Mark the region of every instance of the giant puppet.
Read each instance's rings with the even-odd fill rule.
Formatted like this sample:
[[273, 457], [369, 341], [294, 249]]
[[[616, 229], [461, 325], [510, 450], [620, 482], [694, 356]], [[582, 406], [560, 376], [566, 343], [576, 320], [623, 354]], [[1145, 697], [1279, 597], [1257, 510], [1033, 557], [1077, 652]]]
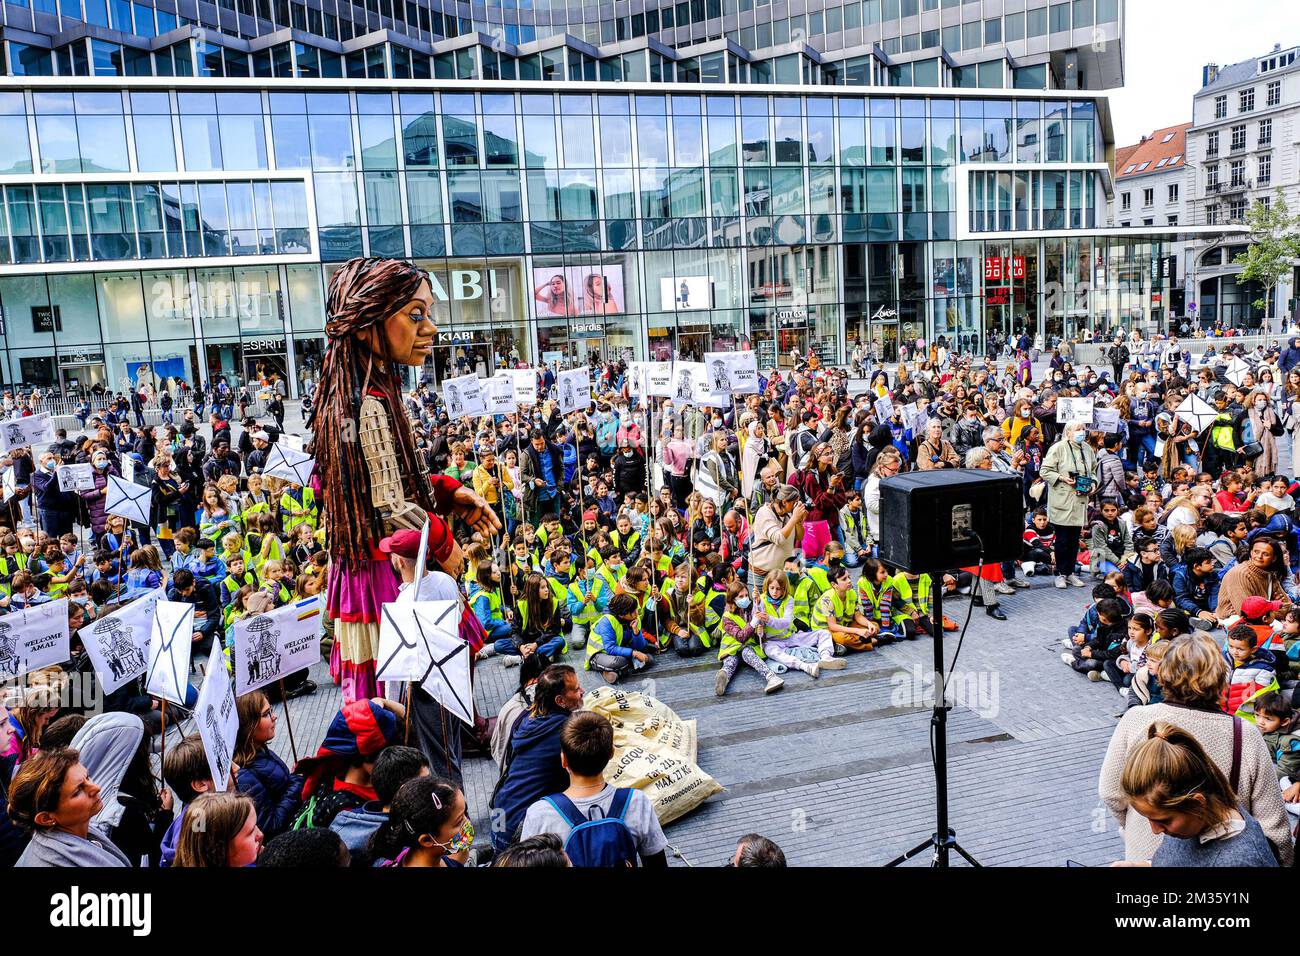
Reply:
[[332, 275], [328, 291], [326, 334], [329, 339], [310, 422], [317, 477], [321, 490], [330, 563], [326, 601], [327, 615], [335, 623], [331, 670], [346, 702], [378, 696], [375, 672], [382, 605], [396, 599], [400, 584], [379, 542], [401, 528], [419, 529], [429, 520], [429, 555], [453, 578], [459, 578], [465, 560], [443, 516], [454, 515], [487, 536], [499, 530], [500, 523], [482, 497], [449, 476], [430, 476], [421, 469], [415, 453], [410, 424], [401, 399], [401, 366], [421, 367], [432, 352], [437, 330], [432, 318], [433, 296], [427, 273], [409, 262], [389, 259], [352, 259]]

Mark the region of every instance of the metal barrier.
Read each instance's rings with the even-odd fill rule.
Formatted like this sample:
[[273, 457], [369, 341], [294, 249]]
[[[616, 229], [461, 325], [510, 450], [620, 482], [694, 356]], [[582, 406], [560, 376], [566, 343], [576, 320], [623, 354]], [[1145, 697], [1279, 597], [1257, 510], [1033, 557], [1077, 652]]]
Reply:
[[[1284, 347], [1289, 336], [1285, 334], [1269, 334], [1267, 335], [1246, 335], [1208, 338], [1178, 337], [1179, 345], [1195, 356], [1203, 355], [1211, 344], [1218, 350], [1230, 345], [1235, 346], [1240, 345], [1249, 350], [1260, 344], [1267, 348], [1275, 343]], [[1086, 365], [1107, 365], [1109, 361], [1102, 352], [1113, 343], [1106, 343], [1075, 344], [1073, 364], [1077, 366]], [[1134, 351], [1133, 346], [1129, 343], [1130, 353]]]

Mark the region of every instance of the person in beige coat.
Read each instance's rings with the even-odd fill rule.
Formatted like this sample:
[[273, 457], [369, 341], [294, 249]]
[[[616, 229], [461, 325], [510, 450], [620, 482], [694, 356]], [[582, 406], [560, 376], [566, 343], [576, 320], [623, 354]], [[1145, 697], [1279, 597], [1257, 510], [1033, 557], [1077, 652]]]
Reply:
[[[1148, 728], [1155, 722], [1172, 723], [1192, 734], [1229, 780], [1233, 779], [1235, 718], [1220, 710], [1220, 701], [1227, 684], [1227, 666], [1217, 644], [1206, 634], [1181, 635], [1171, 643], [1160, 664], [1160, 681], [1165, 697], [1165, 702], [1129, 708], [1120, 720], [1110, 742], [1100, 773], [1099, 796], [1121, 825], [1127, 861], [1149, 861], [1164, 837], [1153, 832], [1150, 823], [1130, 805], [1120, 783], [1129, 752], [1148, 738]], [[1254, 725], [1242, 720], [1235, 788], [1241, 807], [1257, 820], [1285, 867], [1291, 865], [1295, 856], [1291, 832], [1274, 765], [1262, 736]]]

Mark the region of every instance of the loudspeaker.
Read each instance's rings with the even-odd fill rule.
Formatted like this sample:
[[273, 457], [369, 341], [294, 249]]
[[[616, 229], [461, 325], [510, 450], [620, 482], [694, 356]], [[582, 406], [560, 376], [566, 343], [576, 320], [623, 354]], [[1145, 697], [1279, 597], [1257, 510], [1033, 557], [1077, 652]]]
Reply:
[[977, 565], [982, 557], [986, 565], [1014, 560], [1020, 557], [1024, 525], [1024, 501], [1020, 477], [982, 470], [945, 469], [913, 472], [881, 481], [879, 558], [887, 564], [916, 574]]

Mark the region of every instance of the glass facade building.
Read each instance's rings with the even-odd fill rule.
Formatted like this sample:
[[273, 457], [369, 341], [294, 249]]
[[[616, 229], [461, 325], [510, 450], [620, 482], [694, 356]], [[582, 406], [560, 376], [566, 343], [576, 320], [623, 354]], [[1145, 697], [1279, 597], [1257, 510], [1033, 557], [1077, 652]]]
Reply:
[[[944, 336], [966, 349], [1023, 329], [1048, 343], [1089, 326], [1159, 328], [1169, 296], [1168, 230], [1142, 234], [1104, 229], [1113, 149], [1106, 98], [1096, 88], [1122, 82], [1122, 5], [1115, 0], [1043, 3], [1032, 0], [872, 0], [791, 14], [793, 4], [721, 5], [722, 32], [707, 26], [713, 6], [662, 5], [650, 30], [651, 4], [637, 5], [631, 37], [559, 2], [523, 11], [490, 3], [488, 16], [534, 18], [535, 35], [507, 41], [428, 3], [385, 5], [379, 19], [332, 1], [324, 22], [296, 3], [215, 8], [115, 2], [106, 7], [48, 2], [25, 8], [4, 2], [6, 75], [0, 81], [0, 375], [6, 385], [125, 389], [141, 378], [245, 381], [279, 370], [295, 392], [317, 369], [324, 347], [324, 292], [333, 269], [354, 255], [410, 257], [432, 273], [440, 334], [431, 372], [610, 354], [665, 358], [751, 344], [769, 365], [810, 348], [837, 364], [862, 340], [890, 361], [902, 344]], [[609, 22], [622, 23], [626, 4], [615, 0]], [[110, 38], [123, 49], [96, 53]]]

